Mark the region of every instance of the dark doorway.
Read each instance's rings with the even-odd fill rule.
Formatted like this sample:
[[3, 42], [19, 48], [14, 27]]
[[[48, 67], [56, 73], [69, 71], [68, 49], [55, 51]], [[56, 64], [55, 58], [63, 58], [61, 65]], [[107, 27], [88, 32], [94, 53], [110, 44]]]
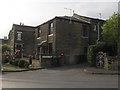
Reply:
[[40, 51], [40, 47], [37, 47], [37, 60], [39, 60]]
[[22, 45], [16, 45], [16, 47], [15, 54], [16, 58], [22, 58]]
[[52, 54], [52, 43], [49, 43], [49, 54]]

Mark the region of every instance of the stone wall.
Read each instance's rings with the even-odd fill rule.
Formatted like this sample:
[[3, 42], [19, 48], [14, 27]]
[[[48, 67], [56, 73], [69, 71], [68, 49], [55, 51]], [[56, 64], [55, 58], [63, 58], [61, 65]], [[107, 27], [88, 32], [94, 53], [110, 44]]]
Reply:
[[106, 55], [104, 59], [104, 68], [107, 70], [118, 70], [118, 68], [120, 68], [119, 62], [120, 64], [120, 58], [117, 56], [108, 56]]

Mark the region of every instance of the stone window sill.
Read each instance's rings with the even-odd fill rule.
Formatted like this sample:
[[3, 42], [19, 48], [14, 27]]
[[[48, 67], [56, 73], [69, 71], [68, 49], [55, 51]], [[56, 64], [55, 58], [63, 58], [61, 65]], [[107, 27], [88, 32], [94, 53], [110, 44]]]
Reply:
[[49, 36], [53, 36], [53, 34], [49, 34], [51, 35], [47, 35]]
[[36, 38], [39, 39], [41, 39], [41, 37]]

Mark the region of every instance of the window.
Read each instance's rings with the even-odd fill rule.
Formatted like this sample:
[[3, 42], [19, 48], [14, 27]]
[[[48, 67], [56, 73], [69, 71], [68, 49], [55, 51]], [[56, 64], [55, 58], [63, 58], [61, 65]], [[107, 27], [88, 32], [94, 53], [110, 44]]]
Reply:
[[96, 25], [94, 25], [94, 29], [92, 30], [96, 31], [97, 29], [96, 30]]
[[87, 25], [83, 25], [83, 36], [86, 37], [87, 37]]
[[22, 32], [17, 32], [17, 40], [21, 40], [21, 36]]
[[46, 46], [43, 46], [42, 49], [42, 54], [46, 54]]
[[101, 26], [102, 31], [103, 30], [103, 26]]
[[38, 28], [38, 37], [42, 36], [41, 35], [41, 31], [39, 26]]
[[52, 43], [49, 43], [49, 54], [52, 54]]
[[49, 34], [48, 32], [49, 36], [51, 34], [53, 34], [53, 23], [50, 23], [49, 28]]

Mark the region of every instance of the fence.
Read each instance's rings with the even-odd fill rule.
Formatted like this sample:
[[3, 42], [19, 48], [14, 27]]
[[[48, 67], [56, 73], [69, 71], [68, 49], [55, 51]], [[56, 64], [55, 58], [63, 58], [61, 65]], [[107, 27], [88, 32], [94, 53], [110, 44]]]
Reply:
[[120, 60], [119, 61], [119, 57], [115, 56], [109, 56], [105, 53], [101, 52], [98, 52], [97, 57], [96, 63], [97, 67], [101, 67], [107, 70], [118, 70], [118, 64]]

